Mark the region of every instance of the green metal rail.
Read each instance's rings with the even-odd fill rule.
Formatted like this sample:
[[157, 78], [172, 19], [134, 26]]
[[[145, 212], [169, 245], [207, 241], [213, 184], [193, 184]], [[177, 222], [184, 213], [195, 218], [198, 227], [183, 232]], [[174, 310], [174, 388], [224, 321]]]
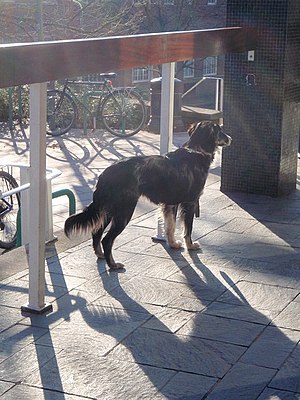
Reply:
[[[75, 214], [76, 210], [76, 202], [74, 193], [69, 189], [61, 189], [52, 193], [52, 199], [54, 199], [63, 196], [67, 196], [69, 200], [69, 215]], [[16, 247], [20, 247], [22, 245], [21, 222], [21, 208], [19, 208], [17, 216], [17, 236]]]

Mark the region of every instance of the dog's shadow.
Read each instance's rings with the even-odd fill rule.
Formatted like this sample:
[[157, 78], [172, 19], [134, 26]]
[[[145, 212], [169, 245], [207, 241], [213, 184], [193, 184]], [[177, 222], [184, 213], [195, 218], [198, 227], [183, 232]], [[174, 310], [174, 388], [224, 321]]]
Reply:
[[[233, 316], [224, 316], [213, 313], [214, 305], [227, 306], [234, 301], [235, 306], [244, 306], [249, 312], [252, 321], [260, 321], [252, 324], [257, 331], [257, 336], [265, 330], [271, 321], [268, 317], [251, 307], [236, 285], [238, 280], [232, 278], [225, 268], [220, 270], [218, 278], [201, 260], [202, 250], [189, 252], [170, 250], [163, 244], [161, 244], [178, 270], [164, 279], [158, 279], [148, 271], [139, 275], [134, 274], [127, 281], [122, 274], [130, 273], [130, 259], [127, 263], [128, 271], [106, 271], [104, 261], [98, 262], [99, 273], [106, 295], [97, 299], [96, 304], [108, 304], [107, 301], [111, 301], [112, 312], [116, 315], [120, 311], [125, 312], [129, 321], [136, 322], [137, 314], [143, 315], [144, 322], [139, 324], [134, 331], [120, 341], [116, 347], [109, 351], [108, 357], [125, 361], [135, 361], [140, 367], [159, 393], [170, 399], [173, 388], [179, 391], [188, 389], [179, 387], [182, 374], [189, 380], [192, 376], [195, 382], [206, 376], [214, 377], [215, 383], [223, 377], [246, 351], [248, 345], [240, 343], [238, 331], [229, 333], [231, 340], [227, 340], [228, 331], [224, 332], [224, 340], [222, 330], [217, 333], [215, 338], [200, 333], [212, 330], [211, 323], [219, 323], [225, 319], [238, 326], [239, 323], [252, 325], [249, 320]], [[114, 329], [101, 323], [101, 314], [99, 314], [96, 330], [113, 335], [119, 342], [120, 338]], [[291, 347], [290, 340], [274, 325], [271, 329], [277, 332], [278, 341]], [[163, 290], [169, 299], [163, 298], [166, 302], [160, 304], [152, 290], [162, 293]], [[162, 377], [166, 371], [174, 371], [169, 378], [169, 382], [162, 384]], [[229, 398], [234, 395], [234, 388], [224, 391], [224, 397]], [[172, 293], [173, 287], [181, 287], [184, 292]], [[253, 382], [253, 387], [246, 390], [257, 391], [257, 384]], [[162, 376], [158, 377], [156, 368], [161, 368]], [[220, 299], [226, 292], [226, 301]], [[145, 287], [138, 286], [145, 281]], [[160, 258], [154, 257], [158, 264]], [[169, 323], [173, 318], [173, 323]]]

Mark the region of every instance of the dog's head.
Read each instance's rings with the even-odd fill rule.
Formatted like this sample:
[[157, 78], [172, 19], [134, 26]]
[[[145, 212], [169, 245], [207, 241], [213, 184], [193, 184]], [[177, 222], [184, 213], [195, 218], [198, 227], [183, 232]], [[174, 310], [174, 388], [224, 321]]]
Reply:
[[232, 140], [230, 136], [225, 133], [220, 125], [214, 122], [208, 121], [200, 121], [202, 122], [195, 123], [191, 125], [188, 131], [190, 137], [189, 141], [184, 146], [197, 151], [202, 151], [210, 154], [214, 154], [218, 146], [224, 147], [225, 146], [229, 146]]

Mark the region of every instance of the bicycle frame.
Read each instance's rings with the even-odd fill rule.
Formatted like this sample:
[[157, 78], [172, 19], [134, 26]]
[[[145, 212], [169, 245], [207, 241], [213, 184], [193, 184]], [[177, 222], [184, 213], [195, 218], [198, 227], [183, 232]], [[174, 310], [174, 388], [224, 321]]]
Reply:
[[[61, 91], [63, 94], [67, 92], [72, 98], [76, 105], [79, 105], [93, 117], [97, 117], [101, 108], [102, 101], [106, 95], [113, 92], [113, 87], [110, 79], [106, 79], [102, 81], [97, 82], [89, 81], [78, 81], [66, 79], [63, 87]], [[87, 86], [94, 85], [99, 85], [101, 89], [93, 90], [86, 92], [90, 95], [99, 97], [99, 99], [95, 113], [90, 109], [87, 102], [79, 100], [75, 92], [70, 88], [69, 84], [74, 85], [83, 85]], [[60, 104], [59, 102], [56, 108], [59, 108]], [[84, 99], [89, 97], [85, 94]]]
[[4, 203], [6, 207], [4, 208], [3, 209], [1, 204], [0, 206], [0, 224], [1, 222], [1, 218], [7, 214], [13, 209], [13, 205], [8, 202], [8, 201], [4, 199], [6, 198], [2, 198], [1, 201], [2, 202]]
[[[78, 113], [80, 108], [83, 112], [83, 125], [84, 133], [87, 133], [87, 128], [90, 123], [90, 118], [92, 117], [93, 130], [97, 128], [98, 122], [101, 122], [101, 126], [114, 135], [120, 137], [128, 137], [134, 135], [141, 129], [145, 122], [146, 118], [146, 109], [144, 101], [134, 87], [114, 87], [110, 78], [115, 78], [117, 74], [112, 73], [108, 74], [101, 74], [102, 80], [97, 82], [66, 79], [59, 87], [49, 90], [49, 99], [55, 99], [55, 108], [48, 108], [47, 120], [49, 123], [49, 129], [48, 133], [53, 136], [58, 136], [67, 132], [71, 129]], [[74, 88], [73, 85], [84, 85], [90, 87], [84, 89], [81, 93]]]
[[[65, 79], [65, 81], [62, 89], [60, 89], [62, 93], [68, 93], [72, 98], [74, 102], [78, 104], [82, 107], [92, 116], [98, 115], [103, 100], [106, 95], [111, 94], [114, 98], [114, 91], [118, 89], [118, 88], [113, 87], [111, 79], [106, 78], [102, 81], [85, 81]], [[87, 92], [86, 95], [98, 97], [99, 99], [96, 112], [92, 112], [88, 106], [84, 101], [79, 100], [75, 92], [71, 89], [69, 85], [78, 85], [87, 86], [96, 85], [100, 87], [100, 89], [96, 88]], [[135, 88], [133, 87], [122, 87], [123, 90], [128, 90], [129, 92]], [[56, 108], [59, 108], [60, 104], [59, 102]]]

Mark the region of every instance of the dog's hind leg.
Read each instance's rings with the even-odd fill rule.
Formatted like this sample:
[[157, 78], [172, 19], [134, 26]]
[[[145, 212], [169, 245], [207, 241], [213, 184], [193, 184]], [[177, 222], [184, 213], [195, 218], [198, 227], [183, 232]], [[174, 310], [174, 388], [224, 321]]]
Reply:
[[186, 248], [189, 250], [196, 250], [200, 248], [200, 246], [198, 242], [192, 242], [191, 236], [192, 232], [194, 215], [197, 204], [194, 202], [189, 202], [185, 203], [181, 203], [181, 218], [183, 222], [184, 226], [184, 239], [186, 244]]
[[177, 241], [175, 238], [176, 218], [177, 211], [178, 207], [173, 205], [166, 205], [166, 204], [162, 206], [162, 211], [164, 218], [165, 227], [165, 231], [168, 243], [170, 247], [174, 249], [178, 249], [182, 247], [182, 245], [181, 241]]
[[119, 211], [123, 211], [123, 214], [120, 213], [112, 218], [111, 226], [108, 232], [102, 240], [102, 244], [106, 261], [110, 269], [120, 269], [125, 267], [122, 263], [116, 263], [112, 255], [112, 248], [114, 241], [119, 234], [123, 231], [129, 222], [131, 218], [135, 208], [136, 202], [130, 207], [126, 206], [127, 207], [126, 214], [123, 208]]
[[110, 218], [107, 218], [104, 225], [99, 228], [99, 229], [94, 231], [92, 234], [93, 248], [95, 253], [98, 258], [104, 258], [104, 254], [102, 250], [101, 241], [103, 233], [105, 229], [109, 224], [111, 220]]

